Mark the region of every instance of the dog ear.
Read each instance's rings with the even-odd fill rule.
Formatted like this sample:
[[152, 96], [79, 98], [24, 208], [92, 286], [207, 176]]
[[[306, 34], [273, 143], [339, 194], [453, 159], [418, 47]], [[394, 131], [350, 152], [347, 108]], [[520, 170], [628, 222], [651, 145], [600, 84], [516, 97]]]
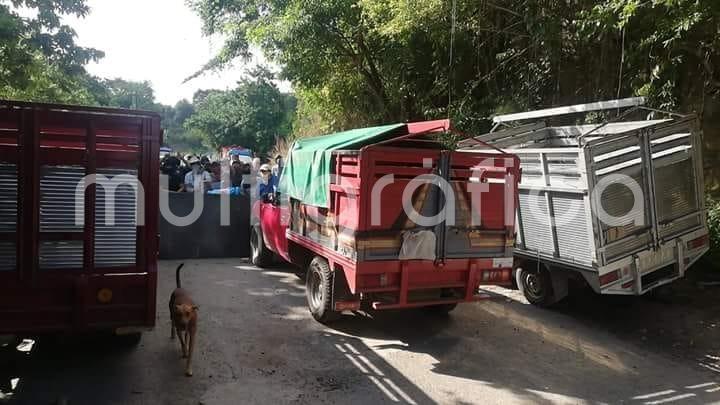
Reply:
[[200, 308], [196, 305], [193, 305], [192, 308], [194, 311], [198, 311], [199, 309]]

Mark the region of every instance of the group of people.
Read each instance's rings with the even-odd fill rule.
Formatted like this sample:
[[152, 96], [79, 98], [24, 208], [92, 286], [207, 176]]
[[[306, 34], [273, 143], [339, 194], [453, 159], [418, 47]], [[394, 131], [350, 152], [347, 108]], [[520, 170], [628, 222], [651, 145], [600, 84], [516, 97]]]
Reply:
[[161, 162], [161, 173], [168, 176], [168, 190], [178, 192], [189, 192], [218, 193], [226, 190], [234, 194], [245, 193], [251, 193], [261, 198], [277, 189], [279, 178], [283, 165], [282, 156], [277, 156], [274, 162], [256, 156], [249, 162], [242, 162], [237, 155], [221, 161], [212, 161], [206, 156], [187, 155], [183, 157], [179, 155], [166, 155]]

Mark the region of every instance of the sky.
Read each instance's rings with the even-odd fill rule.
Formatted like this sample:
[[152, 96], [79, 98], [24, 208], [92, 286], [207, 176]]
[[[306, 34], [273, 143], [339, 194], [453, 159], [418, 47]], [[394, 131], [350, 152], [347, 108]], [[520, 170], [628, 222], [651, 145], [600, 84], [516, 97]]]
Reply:
[[[182, 81], [196, 71], [218, 51], [222, 44], [222, 38], [207, 38], [202, 35], [200, 18], [186, 6], [184, 0], [86, 0], [92, 11], [83, 20], [72, 16], [65, 17], [65, 22], [77, 31], [77, 43], [82, 46], [96, 48], [105, 52], [105, 57], [97, 63], [91, 63], [86, 67], [90, 74], [105, 78], [121, 78], [126, 80], [151, 82], [158, 102], [171, 105], [184, 98], [190, 100], [197, 89], [232, 89], [247, 67], [265, 62], [260, 52], [246, 65], [240, 62], [220, 73], [208, 73], [185, 84]], [[290, 83], [283, 82], [278, 84], [282, 91], [290, 91]]]

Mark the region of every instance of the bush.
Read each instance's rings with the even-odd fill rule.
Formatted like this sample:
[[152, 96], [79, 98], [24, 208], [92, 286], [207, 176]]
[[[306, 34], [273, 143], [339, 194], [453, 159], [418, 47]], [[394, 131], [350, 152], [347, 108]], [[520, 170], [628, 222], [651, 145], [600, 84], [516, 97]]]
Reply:
[[720, 259], [720, 200], [713, 199], [709, 197], [706, 203], [706, 207], [708, 211], [708, 225], [710, 233], [710, 250], [709, 255], [716, 267], [720, 267], [717, 264]]

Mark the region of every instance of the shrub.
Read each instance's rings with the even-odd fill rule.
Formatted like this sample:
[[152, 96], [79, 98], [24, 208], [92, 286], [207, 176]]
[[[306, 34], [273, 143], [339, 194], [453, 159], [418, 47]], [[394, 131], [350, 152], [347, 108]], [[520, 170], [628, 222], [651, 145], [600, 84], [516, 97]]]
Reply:
[[716, 267], [720, 267], [717, 264], [720, 259], [720, 200], [713, 199], [709, 197], [706, 203], [706, 207], [708, 211], [708, 224], [710, 232], [710, 251], [708, 255], [712, 258], [714, 263], [716, 263]]

